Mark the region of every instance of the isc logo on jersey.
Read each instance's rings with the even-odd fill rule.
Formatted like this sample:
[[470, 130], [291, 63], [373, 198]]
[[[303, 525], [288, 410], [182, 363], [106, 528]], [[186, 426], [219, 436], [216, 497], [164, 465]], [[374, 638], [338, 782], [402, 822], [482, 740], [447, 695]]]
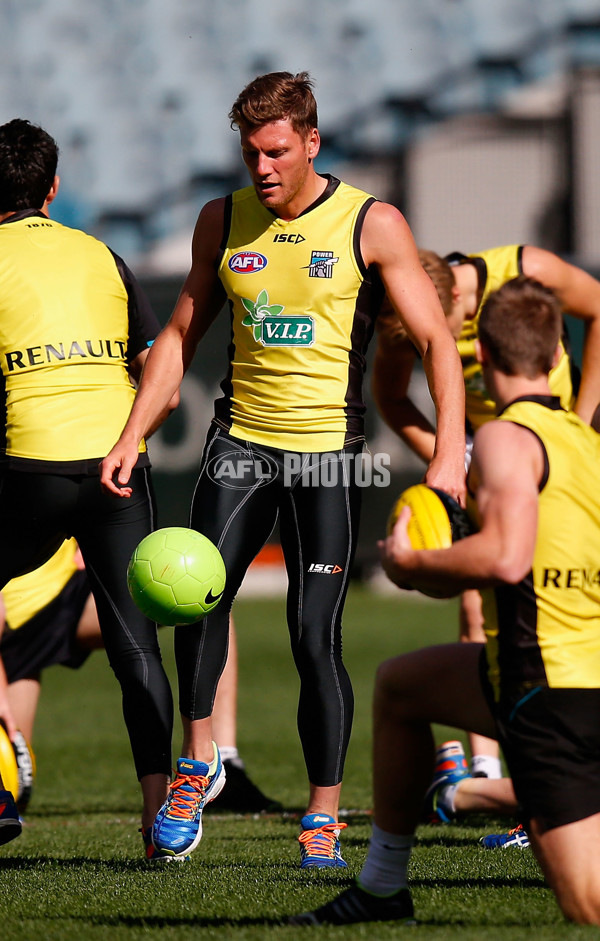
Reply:
[[268, 262], [266, 257], [260, 253], [251, 251], [241, 251], [232, 256], [229, 260], [228, 265], [231, 270], [238, 273], [253, 273], [258, 272], [264, 269]]

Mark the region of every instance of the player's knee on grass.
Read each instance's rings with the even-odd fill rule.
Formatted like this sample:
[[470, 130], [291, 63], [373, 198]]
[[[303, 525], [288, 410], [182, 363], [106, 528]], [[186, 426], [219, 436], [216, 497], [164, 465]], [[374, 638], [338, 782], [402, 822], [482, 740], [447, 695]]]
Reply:
[[600, 833], [600, 814], [596, 814], [557, 828], [546, 829], [534, 818], [530, 820], [527, 828], [534, 852], [565, 918], [579, 924], [600, 925], [600, 856], [598, 848]]

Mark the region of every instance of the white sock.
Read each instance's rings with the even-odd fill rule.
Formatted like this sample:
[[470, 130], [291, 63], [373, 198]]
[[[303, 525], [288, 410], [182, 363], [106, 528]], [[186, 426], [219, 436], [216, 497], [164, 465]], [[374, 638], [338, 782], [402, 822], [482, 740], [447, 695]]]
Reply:
[[389, 833], [381, 829], [374, 823], [367, 858], [357, 880], [360, 887], [371, 894], [383, 897], [390, 896], [407, 885], [407, 869], [412, 847], [414, 842], [414, 835], [398, 835]]
[[234, 760], [239, 758], [238, 749], [234, 746], [224, 746], [219, 748], [221, 756], [222, 761], [229, 760]]
[[482, 775], [482, 774], [491, 779], [498, 779], [502, 777], [502, 771], [500, 759], [492, 756], [484, 755], [474, 755], [471, 760], [470, 768], [470, 772], [472, 776], [477, 774]]
[[444, 786], [439, 791], [437, 795], [437, 806], [440, 807], [447, 817], [452, 818], [455, 813], [455, 797], [458, 786], [460, 782]]

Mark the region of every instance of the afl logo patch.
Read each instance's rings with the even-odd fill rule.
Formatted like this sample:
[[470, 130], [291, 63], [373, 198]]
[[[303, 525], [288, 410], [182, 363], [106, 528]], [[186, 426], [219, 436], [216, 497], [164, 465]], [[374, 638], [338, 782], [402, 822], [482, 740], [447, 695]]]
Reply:
[[237, 253], [230, 258], [228, 264], [230, 270], [241, 273], [251, 273], [258, 272], [264, 269], [268, 263], [266, 257], [260, 253], [249, 251], [243, 251]]

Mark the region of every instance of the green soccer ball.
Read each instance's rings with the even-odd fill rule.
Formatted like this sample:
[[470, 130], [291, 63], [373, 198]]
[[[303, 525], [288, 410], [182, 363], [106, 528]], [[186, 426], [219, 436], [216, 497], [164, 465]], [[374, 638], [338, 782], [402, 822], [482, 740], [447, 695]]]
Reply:
[[130, 593], [135, 603], [145, 615], [159, 624], [175, 626], [191, 624], [200, 620], [218, 604], [224, 590], [226, 575], [225, 566], [220, 552], [209, 539], [197, 531], [182, 527], [168, 527], [157, 530], [145, 537], [134, 551], [127, 570], [127, 582]]

